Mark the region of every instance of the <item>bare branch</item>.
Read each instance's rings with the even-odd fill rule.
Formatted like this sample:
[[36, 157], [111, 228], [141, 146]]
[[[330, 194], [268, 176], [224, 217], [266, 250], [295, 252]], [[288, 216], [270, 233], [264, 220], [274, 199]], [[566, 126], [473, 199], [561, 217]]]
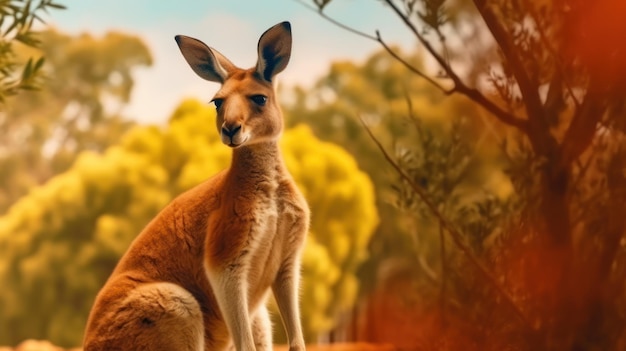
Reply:
[[370, 137], [376, 145], [387, 161], [401, 178], [408, 183], [413, 191], [426, 205], [431, 212], [439, 221], [442, 229], [447, 231], [451, 236], [455, 244], [466, 256], [471, 263], [476, 267], [478, 272], [482, 275], [485, 280], [490, 283], [493, 288], [502, 296], [504, 301], [510, 306], [517, 316], [525, 325], [529, 330], [534, 331], [532, 324], [505, 290], [499, 285], [497, 281], [491, 274], [479, 261], [474, 255], [469, 247], [464, 243], [461, 235], [430, 200], [423, 190], [406, 174], [389, 154], [375, 136], [369, 127], [360, 116], [359, 119]]
[[526, 110], [529, 123], [530, 133], [526, 133], [538, 154], [545, 155], [552, 151], [557, 142], [551, 134], [545, 118], [544, 111], [538, 91], [538, 84], [528, 74], [521, 59], [518, 54], [514, 43], [510, 35], [492, 8], [486, 4], [486, 0], [474, 0], [474, 3], [495, 40], [510, 67], [520, 89]]
[[[419, 32], [415, 26], [405, 14], [394, 4], [392, 0], [383, 0], [389, 5], [416, 37], [419, 41], [433, 57], [444, 70], [448, 76], [453, 81], [455, 86], [449, 93], [458, 92], [466, 96], [486, 109], [502, 122], [506, 124], [517, 128], [527, 134], [528, 132], [528, 125], [527, 121], [517, 117], [503, 110], [487, 98], [476, 89], [468, 87], [455, 72], [444, 57], [441, 56]], [[382, 43], [383, 40], [377, 40]]]
[[583, 153], [591, 142], [597, 131], [597, 127], [603, 116], [606, 109], [607, 102], [605, 96], [605, 89], [607, 88], [596, 79], [591, 81], [584, 99], [580, 107], [576, 111], [562, 141], [562, 156], [560, 162], [560, 167], [567, 167]]
[[441, 258], [441, 275], [440, 298], [440, 305], [442, 316], [446, 317], [445, 316], [445, 306], [446, 308], [445, 299], [446, 290], [447, 270], [446, 252], [445, 243], [445, 232], [443, 226], [443, 222], [442, 224], [440, 220], [439, 225], [440, 252]]
[[411, 31], [419, 41], [433, 57], [438, 63], [446, 72], [450, 77], [454, 81], [458, 80], [458, 76], [453, 72], [447, 62], [432, 46], [429, 41], [425, 39], [415, 26], [405, 14], [394, 4], [392, 0], [384, 0], [385, 3], [389, 5], [392, 9]]
[[326, 20], [339, 27], [345, 30], [357, 35], [374, 41], [378, 41], [376, 37], [346, 25], [328, 16], [323, 12], [321, 8], [319, 9], [309, 5], [302, 0], [294, 0], [304, 7], [316, 13]]
[[437, 53], [427, 40], [424, 38], [406, 16], [389, 0], [385, 0], [415, 35], [428, 52], [433, 56], [444, 70], [448, 76], [454, 83], [454, 88], [450, 89], [446, 89], [429, 76], [410, 64], [391, 49], [382, 38], [378, 30], [375, 37], [366, 33], [345, 25], [325, 14], [321, 11], [303, 2], [303, 0], [295, 0], [306, 8], [316, 13], [331, 23], [350, 32], [360, 36], [378, 42], [393, 57], [404, 65], [412, 72], [425, 79], [434, 86], [445, 94], [449, 95], [456, 92], [466, 96], [475, 102], [479, 104], [503, 123], [514, 127], [527, 134], [528, 132], [528, 125], [527, 121], [507, 112], [488, 99], [476, 89], [468, 87], [458, 76], [452, 69], [447, 60]]
[[526, 6], [537, 27], [537, 30], [542, 43], [554, 61], [555, 63], [555, 70], [562, 79], [565, 86], [576, 107], [580, 106], [579, 102], [573, 91], [572, 87], [568, 79], [568, 75], [564, 73], [565, 66], [556, 53], [556, 50], [552, 46], [541, 23], [539, 16], [533, 5], [528, 0], [524, 0]]
[[529, 134], [528, 121], [520, 118], [512, 114], [507, 112], [488, 99], [479, 91], [477, 89], [468, 87], [459, 80], [455, 87], [455, 91], [456, 91], [466, 96], [483, 107], [499, 120], [508, 125], [515, 127], [526, 134]]
[[418, 262], [420, 266], [420, 267], [425, 274], [429, 281], [434, 284], [438, 284], [438, 281], [436, 273], [433, 270], [428, 264], [426, 260], [423, 255], [418, 255]]
[[444, 58], [446, 62], [447, 66], [450, 66], [450, 56], [447, 44], [446, 43], [446, 39], [445, 35], [441, 32], [440, 28], [436, 28], [436, 32], [444, 52]]
[[425, 79], [434, 86], [448, 96], [452, 91], [447, 90], [430, 77], [409, 63], [392, 50], [382, 39], [379, 31], [377, 29], [375, 37], [344, 24], [323, 13], [321, 9], [317, 9], [303, 2], [303, 0], [294, 0], [296, 1], [306, 8], [319, 14], [323, 18], [335, 25], [356, 35], [372, 40], [376, 41], [395, 59], [404, 65], [408, 69], [417, 75]]
[[[417, 256], [418, 263], [425, 276], [431, 283], [435, 285], [439, 284], [437, 275], [433, 269], [431, 268], [426, 259], [423, 255], [418, 253]], [[410, 236], [416, 251], [417, 253], [419, 250], [420, 246], [419, 244], [417, 231]]]
[[426, 80], [445, 94], [449, 95], [454, 92], [454, 89], [448, 90], [443, 87], [438, 83], [430, 77], [409, 63], [401, 57], [390, 48], [383, 40], [381, 36], [379, 31], [377, 29], [376, 34], [376, 39], [391, 56], [395, 59], [401, 63], [408, 69], [412, 72]]

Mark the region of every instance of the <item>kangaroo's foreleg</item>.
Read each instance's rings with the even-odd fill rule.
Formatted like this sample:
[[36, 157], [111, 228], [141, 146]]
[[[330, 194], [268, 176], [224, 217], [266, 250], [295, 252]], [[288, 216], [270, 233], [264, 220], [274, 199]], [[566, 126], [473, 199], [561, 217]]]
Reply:
[[241, 264], [233, 264], [225, 267], [218, 271], [209, 271], [208, 276], [224, 319], [228, 327], [235, 347], [237, 351], [242, 351], [255, 350], [255, 345], [252, 333], [251, 322], [248, 310], [248, 300], [247, 295], [248, 285], [245, 278], [247, 275]]
[[305, 346], [301, 326], [298, 303], [300, 267], [298, 253], [295, 253], [287, 258], [280, 270], [277, 277], [272, 286], [272, 289], [278, 306], [288, 339], [290, 351], [304, 350]]
[[262, 304], [256, 312], [253, 318], [252, 323], [252, 331], [256, 347], [256, 351], [272, 351], [272, 331], [271, 322], [268, 311], [267, 307]]

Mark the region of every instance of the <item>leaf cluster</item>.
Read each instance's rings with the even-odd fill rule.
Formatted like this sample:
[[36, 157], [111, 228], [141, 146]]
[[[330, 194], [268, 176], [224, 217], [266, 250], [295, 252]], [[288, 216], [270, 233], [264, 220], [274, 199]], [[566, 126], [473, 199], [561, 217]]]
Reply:
[[[0, 0], [0, 104], [6, 103], [6, 97], [17, 95], [19, 91], [37, 89], [40, 85], [40, 79], [44, 60], [43, 56], [36, 59], [31, 57], [23, 64], [18, 61], [14, 51], [13, 43], [18, 43], [35, 48], [41, 45], [33, 26], [37, 23], [44, 23], [40, 13], [47, 13], [51, 9], [66, 9], [63, 5], [57, 3], [52, 0]], [[21, 70], [20, 74], [15, 73]]]

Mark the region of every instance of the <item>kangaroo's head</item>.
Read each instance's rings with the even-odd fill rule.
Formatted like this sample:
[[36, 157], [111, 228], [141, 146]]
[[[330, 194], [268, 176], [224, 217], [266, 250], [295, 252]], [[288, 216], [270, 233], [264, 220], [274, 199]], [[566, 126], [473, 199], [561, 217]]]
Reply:
[[270, 28], [260, 37], [258, 45], [258, 58], [256, 66], [249, 69], [240, 69], [216, 50], [196, 39], [180, 35], [175, 37], [183, 56], [196, 74], [207, 80], [221, 83], [221, 87], [212, 100], [215, 105], [217, 113], [217, 127], [223, 143], [231, 147], [237, 147], [265, 141], [277, 139], [282, 131], [283, 125], [282, 114], [279, 107], [273, 84], [274, 77], [286, 67], [290, 58], [292, 42], [290, 22], [282, 22]]

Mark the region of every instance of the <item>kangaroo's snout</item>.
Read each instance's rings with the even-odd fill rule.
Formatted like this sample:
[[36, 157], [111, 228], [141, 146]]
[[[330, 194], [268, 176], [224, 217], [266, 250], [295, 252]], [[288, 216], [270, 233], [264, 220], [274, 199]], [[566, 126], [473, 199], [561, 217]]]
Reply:
[[241, 129], [241, 125], [228, 126], [224, 125], [221, 129], [222, 134], [232, 139]]
[[223, 123], [220, 131], [221, 137], [222, 142], [226, 145], [232, 147], [237, 147], [243, 144], [248, 140], [248, 133], [244, 133], [243, 129], [243, 125], [240, 123], [227, 123]]

